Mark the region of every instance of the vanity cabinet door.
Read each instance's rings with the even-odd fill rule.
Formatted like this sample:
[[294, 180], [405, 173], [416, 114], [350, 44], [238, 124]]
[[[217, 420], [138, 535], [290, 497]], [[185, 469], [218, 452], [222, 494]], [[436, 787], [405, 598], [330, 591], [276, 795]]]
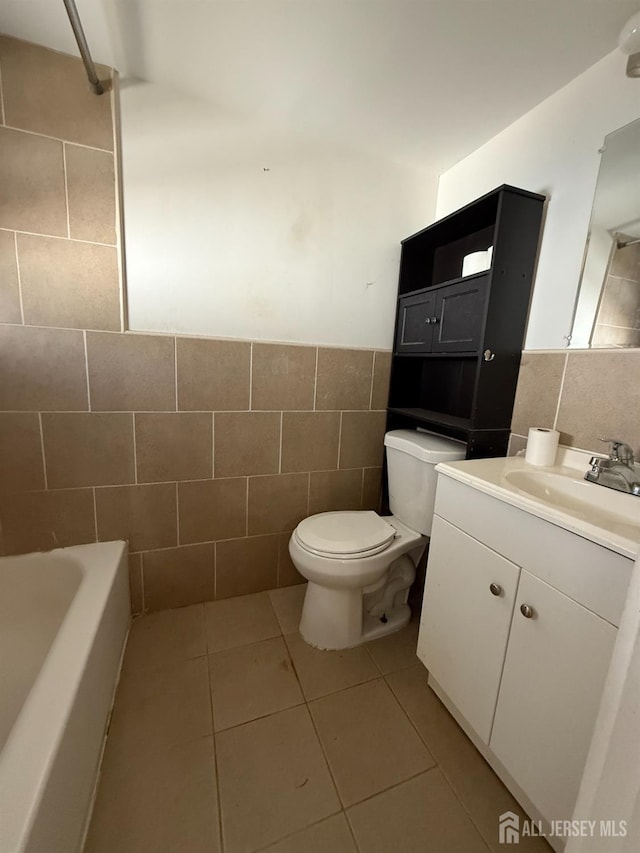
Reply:
[[396, 353], [426, 353], [431, 352], [433, 333], [436, 323], [436, 291], [428, 291], [401, 298], [399, 307], [397, 337], [396, 342]]
[[432, 530], [417, 654], [435, 679], [484, 742], [488, 742], [493, 719], [520, 569], [515, 565], [436, 515]]
[[474, 353], [479, 351], [481, 344], [489, 280], [488, 275], [484, 274], [439, 289], [436, 307], [436, 323], [433, 335], [432, 352], [451, 353], [459, 352]]
[[[523, 570], [521, 576], [490, 746], [496, 756], [547, 820], [571, 819], [617, 630], [612, 625], [542, 581]], [[520, 610], [523, 605], [534, 609], [528, 619]]]

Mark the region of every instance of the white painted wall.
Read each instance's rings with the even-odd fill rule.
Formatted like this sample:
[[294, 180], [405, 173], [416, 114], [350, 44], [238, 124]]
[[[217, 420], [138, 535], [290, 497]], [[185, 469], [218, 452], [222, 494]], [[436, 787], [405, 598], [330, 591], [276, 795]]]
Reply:
[[[504, 182], [548, 195], [549, 200], [525, 344], [526, 349], [558, 348], [567, 345], [564, 336], [569, 335], [599, 165], [599, 152], [605, 135], [640, 116], [640, 81], [625, 77], [626, 58], [616, 51], [607, 56], [441, 176], [437, 201], [437, 218], [443, 216]], [[492, 107], [488, 97], [487, 110]]]
[[150, 84], [136, 84], [122, 88], [123, 166], [129, 323], [130, 329], [361, 347], [391, 348], [401, 239], [434, 220], [437, 177], [352, 151], [301, 141], [213, 109], [211, 105]]

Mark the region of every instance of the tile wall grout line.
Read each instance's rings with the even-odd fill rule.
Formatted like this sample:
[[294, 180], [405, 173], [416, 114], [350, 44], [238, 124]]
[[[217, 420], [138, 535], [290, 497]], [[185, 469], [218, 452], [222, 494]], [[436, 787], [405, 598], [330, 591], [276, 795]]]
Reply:
[[146, 598], [145, 594], [144, 573], [144, 562], [143, 555], [144, 554], [140, 553], [139, 568], [139, 578], [141, 587], [142, 609], [143, 615], [146, 611]]
[[174, 334], [173, 338], [174, 356], [174, 378], [175, 400], [175, 410], [176, 412], [180, 411], [178, 403], [178, 375], [177, 352], [177, 338]]
[[[214, 601], [217, 600], [217, 543], [213, 541], [214, 569]], [[209, 653], [208, 642], [207, 640], [207, 654]]]
[[212, 479], [215, 479], [215, 436], [216, 432], [215, 423], [215, 412], [211, 411], [212, 435], [211, 441], [212, 463]]
[[138, 484], [137, 456], [137, 446], [136, 423], [136, 416], [134, 412], [131, 413], [133, 424], [133, 450], [134, 472], [134, 484]]
[[42, 412], [38, 412], [39, 428], [40, 436], [41, 452], [43, 468], [44, 480], [44, 490], [48, 492], [48, 481], [46, 465], [46, 460], [44, 443], [44, 439], [42, 417]]
[[557, 426], [558, 418], [560, 409], [562, 396], [568, 364], [569, 352], [567, 352], [565, 356], [565, 361], [560, 385], [558, 395], [558, 399], [552, 428], [556, 430]]
[[175, 483], [176, 515], [176, 537], [177, 547], [181, 545], [180, 536], [180, 525], [179, 518], [180, 520], [179, 511], [179, 484], [177, 480]]
[[280, 411], [280, 434], [279, 453], [278, 474], [282, 474], [282, 456], [283, 434], [283, 418], [284, 412]]
[[66, 219], [67, 227], [67, 238], [71, 240], [70, 225], [70, 208], [69, 203], [68, 180], [68, 173], [66, 155], [66, 143], [63, 141], [62, 145], [63, 175], [65, 190]]
[[95, 537], [95, 541], [98, 542], [99, 540], [98, 536], [97, 515], [97, 506], [96, 491], [96, 487], [94, 486], [92, 487], [93, 499], [94, 525]]
[[4, 87], [3, 83], [1, 65], [0, 66], [0, 123], [5, 126], [6, 115], [5, 117], [4, 98]]
[[373, 353], [371, 373], [371, 379], [369, 400], [369, 404], [368, 408], [370, 412], [372, 409], [373, 396], [374, 382], [375, 370], [376, 358], [377, 354], [375, 350]]
[[[39, 237], [76, 243], [80, 243], [117, 249], [117, 244], [106, 243], [88, 240], [72, 237], [68, 235], [60, 235], [38, 232], [33, 232], [20, 229], [16, 229], [16, 233], [22, 235]], [[122, 330], [104, 330], [107, 331], [114, 331], [117, 333], [122, 333]], [[0, 228], [0, 230], [9, 231], [14, 229]], [[67, 216], [67, 227], [69, 230], [69, 217]], [[164, 334], [160, 332], [153, 332], [152, 334]], [[66, 189], [66, 179], [65, 181], [65, 191]], [[67, 205], [67, 213], [68, 215], [68, 203]], [[69, 328], [67, 327], [58, 327], [61, 328]]]
[[340, 469], [340, 465], [341, 443], [342, 438], [343, 418], [344, 412], [340, 412], [340, 424], [339, 429], [338, 450], [336, 467], [336, 471]]
[[365, 470], [364, 466], [362, 469], [361, 490], [360, 504], [361, 508], [364, 508], [365, 486]]
[[37, 131], [30, 130], [26, 128], [5, 124], [7, 129], [35, 136], [69, 144], [113, 155], [115, 151], [108, 149], [77, 142]]
[[319, 348], [316, 346], [315, 359], [314, 382], [314, 392], [313, 407], [313, 411], [317, 411], [317, 396], [318, 374]]
[[88, 350], [87, 331], [83, 330], [84, 361], [86, 382], [88, 412], [92, 412], [91, 401], [91, 394], [89, 376]]
[[[222, 806], [220, 788], [221, 790], [218, 763], [217, 735], [215, 723], [215, 712], [213, 698], [213, 684], [211, 676], [209, 650], [207, 640], [207, 648], [206, 661], [208, 689], [210, 705], [212, 730], [213, 764], [215, 779], [217, 810], [217, 822], [218, 840], [221, 852], [226, 846], [224, 840]], [[206, 617], [205, 620], [205, 638], [207, 637], [206, 626]], [[214, 597], [216, 593], [215, 580], [214, 580]]]
[[249, 379], [249, 394], [248, 411], [252, 411], [253, 399], [252, 389], [253, 381], [253, 340], [250, 343], [250, 350]]
[[24, 317], [24, 310], [22, 290], [22, 283], [21, 278], [19, 258], [17, 236], [18, 238], [18, 232], [14, 232], [14, 242], [17, 278], [18, 284], [18, 289], [19, 303], [21, 318], [21, 324], [25, 326]]
[[246, 480], [245, 489], [245, 538], [249, 537], [249, 475], [244, 479]]

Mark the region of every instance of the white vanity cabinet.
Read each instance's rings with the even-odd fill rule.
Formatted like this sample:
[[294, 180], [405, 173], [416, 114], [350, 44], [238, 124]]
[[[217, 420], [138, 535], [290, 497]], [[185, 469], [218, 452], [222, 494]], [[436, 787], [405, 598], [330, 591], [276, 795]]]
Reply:
[[478, 747], [533, 818], [547, 821], [571, 819], [631, 572], [632, 560], [441, 473], [439, 478], [417, 653], [430, 672], [429, 682]]
[[[512, 625], [489, 747], [547, 820], [571, 819], [616, 634], [615, 627], [544, 582], [523, 570], [521, 574]], [[530, 618], [524, 617], [521, 607], [532, 614]]]
[[496, 704], [520, 571], [518, 567], [446, 521], [436, 516], [433, 522], [427, 579], [428, 588], [419, 639], [418, 654], [436, 680], [446, 686], [448, 695], [483, 740], [488, 743]]

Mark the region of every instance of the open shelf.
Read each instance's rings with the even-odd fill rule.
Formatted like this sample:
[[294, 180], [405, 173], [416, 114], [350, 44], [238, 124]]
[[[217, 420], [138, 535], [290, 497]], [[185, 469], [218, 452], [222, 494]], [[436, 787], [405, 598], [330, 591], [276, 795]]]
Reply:
[[389, 407], [387, 412], [409, 418], [422, 423], [445, 427], [466, 434], [469, 430], [471, 426], [471, 422], [470, 418], [465, 418], [423, 408], [415, 408]]

